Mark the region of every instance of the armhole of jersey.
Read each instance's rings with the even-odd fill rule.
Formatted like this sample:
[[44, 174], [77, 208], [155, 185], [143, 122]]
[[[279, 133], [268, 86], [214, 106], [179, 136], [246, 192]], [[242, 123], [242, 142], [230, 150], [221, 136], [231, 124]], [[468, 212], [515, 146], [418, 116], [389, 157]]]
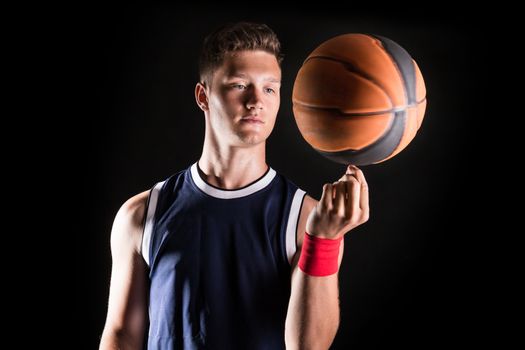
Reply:
[[296, 252], [297, 248], [297, 227], [300, 216], [302, 206], [306, 192], [300, 189], [297, 189], [294, 195], [291, 206], [287, 224], [286, 235], [286, 250], [288, 261], [291, 264], [293, 258]]
[[149, 196], [146, 210], [146, 214], [144, 224], [141, 248], [141, 252], [144, 260], [149, 267], [150, 264], [150, 253], [151, 239], [153, 231], [155, 213], [160, 190], [165, 182], [158, 182], [151, 190]]

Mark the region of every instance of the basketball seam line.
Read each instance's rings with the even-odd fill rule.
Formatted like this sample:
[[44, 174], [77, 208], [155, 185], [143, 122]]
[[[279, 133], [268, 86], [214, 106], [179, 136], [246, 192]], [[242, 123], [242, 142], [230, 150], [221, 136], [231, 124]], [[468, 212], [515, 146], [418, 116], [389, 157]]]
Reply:
[[383, 44], [383, 42], [378, 37], [372, 36], [373, 39], [378, 42], [383, 50], [387, 55], [390, 59], [400, 78], [403, 83], [403, 94], [407, 103], [410, 100], [408, 94], [408, 88], [407, 86], [408, 84], [403, 73], [398, 65], [398, 63], [393, 56], [387, 49]]
[[[354, 156], [362, 155], [363, 153], [370, 152], [373, 148], [378, 146], [381, 142], [391, 135], [391, 133], [395, 131], [394, 129], [395, 123], [400, 121], [398, 119], [402, 118], [405, 123], [407, 116], [405, 112], [404, 114], [395, 116], [390, 119], [391, 123], [387, 131], [376, 140], [372, 143], [360, 149], [350, 149], [335, 151], [326, 151], [313, 147], [316, 151], [322, 154], [325, 153], [325, 156], [336, 156], [342, 153], [355, 153]], [[392, 155], [394, 151], [399, 147], [399, 143], [385, 156], [387, 157], [377, 161], [379, 162], [383, 161]], [[404, 130], [406, 126], [404, 123], [403, 130]], [[400, 141], [401, 140], [402, 136], [401, 134]]]
[[354, 73], [364, 79], [377, 86], [385, 95], [388, 99], [391, 105], [394, 105], [393, 101], [383, 86], [378, 82], [364, 72], [358, 69], [354, 66], [348, 62], [343, 61], [343, 60], [327, 56], [318, 55], [308, 57], [304, 62], [303, 65], [310, 60], [315, 58], [320, 59], [324, 59], [329, 60], [340, 63], [347, 71]]
[[399, 107], [387, 110], [372, 112], [361, 112], [363, 113], [356, 112], [346, 113], [337, 108], [333, 107], [323, 107], [319, 106], [309, 105], [305, 103], [297, 101], [293, 101], [293, 105], [298, 105], [305, 108], [328, 111], [332, 110], [336, 110], [337, 112], [345, 117], [348, 116], [370, 116], [383, 114], [392, 113], [405, 110], [413, 107], [417, 107], [421, 103], [427, 99], [425, 98], [415, 104], [407, 105], [408, 106]]

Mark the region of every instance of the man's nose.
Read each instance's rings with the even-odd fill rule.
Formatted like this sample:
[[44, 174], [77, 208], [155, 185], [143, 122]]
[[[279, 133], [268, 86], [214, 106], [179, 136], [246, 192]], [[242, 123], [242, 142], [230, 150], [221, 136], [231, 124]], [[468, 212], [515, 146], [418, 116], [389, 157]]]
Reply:
[[261, 92], [254, 88], [250, 89], [250, 90], [248, 98], [246, 104], [247, 109], [262, 109], [263, 105], [262, 96], [261, 97]]

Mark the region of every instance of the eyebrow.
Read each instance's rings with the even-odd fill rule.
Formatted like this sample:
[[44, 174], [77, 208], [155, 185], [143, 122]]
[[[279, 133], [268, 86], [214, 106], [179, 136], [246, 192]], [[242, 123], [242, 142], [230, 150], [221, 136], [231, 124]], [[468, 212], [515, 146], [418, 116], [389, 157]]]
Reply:
[[[235, 73], [227, 77], [230, 78], [239, 78], [246, 79], [247, 77], [245, 74], [241, 73]], [[277, 79], [273, 77], [267, 77], [262, 80], [274, 83], [281, 83], [281, 80]]]

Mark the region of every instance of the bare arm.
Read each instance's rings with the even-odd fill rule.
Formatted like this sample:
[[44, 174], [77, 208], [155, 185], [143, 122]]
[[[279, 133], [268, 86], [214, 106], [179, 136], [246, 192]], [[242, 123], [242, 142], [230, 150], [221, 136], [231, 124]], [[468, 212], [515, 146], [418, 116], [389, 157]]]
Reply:
[[[292, 283], [291, 294], [286, 322], [286, 332], [285, 336], [287, 349], [328, 349], [335, 337], [339, 323], [339, 303], [338, 274], [322, 277], [309, 276], [299, 269], [298, 265], [307, 219], [311, 211], [317, 204], [316, 200], [306, 195], [299, 220], [297, 231], [297, 251], [292, 262]], [[344, 249], [344, 241], [342, 241], [339, 256], [339, 264], [341, 263]]]
[[128, 200], [120, 209], [115, 218], [111, 234], [112, 270], [107, 318], [100, 345], [100, 350], [113, 350], [142, 349], [147, 318], [147, 267], [141, 255], [141, 246], [143, 226], [143, 221], [148, 195], [148, 190]]
[[[297, 239], [297, 251], [292, 262], [291, 293], [285, 329], [285, 339], [287, 349], [328, 349], [332, 343], [339, 327], [340, 313], [339, 303], [338, 272], [332, 275], [319, 277], [308, 275], [298, 268], [298, 263], [301, 252], [304, 232], [323, 238], [335, 239], [368, 220], [368, 190], [365, 179], [360, 170], [352, 169], [351, 177], [349, 171], [334, 185], [325, 185], [320, 203], [309, 196], [305, 197], [298, 224]], [[340, 267], [344, 250], [344, 240], [341, 240], [338, 263]]]

